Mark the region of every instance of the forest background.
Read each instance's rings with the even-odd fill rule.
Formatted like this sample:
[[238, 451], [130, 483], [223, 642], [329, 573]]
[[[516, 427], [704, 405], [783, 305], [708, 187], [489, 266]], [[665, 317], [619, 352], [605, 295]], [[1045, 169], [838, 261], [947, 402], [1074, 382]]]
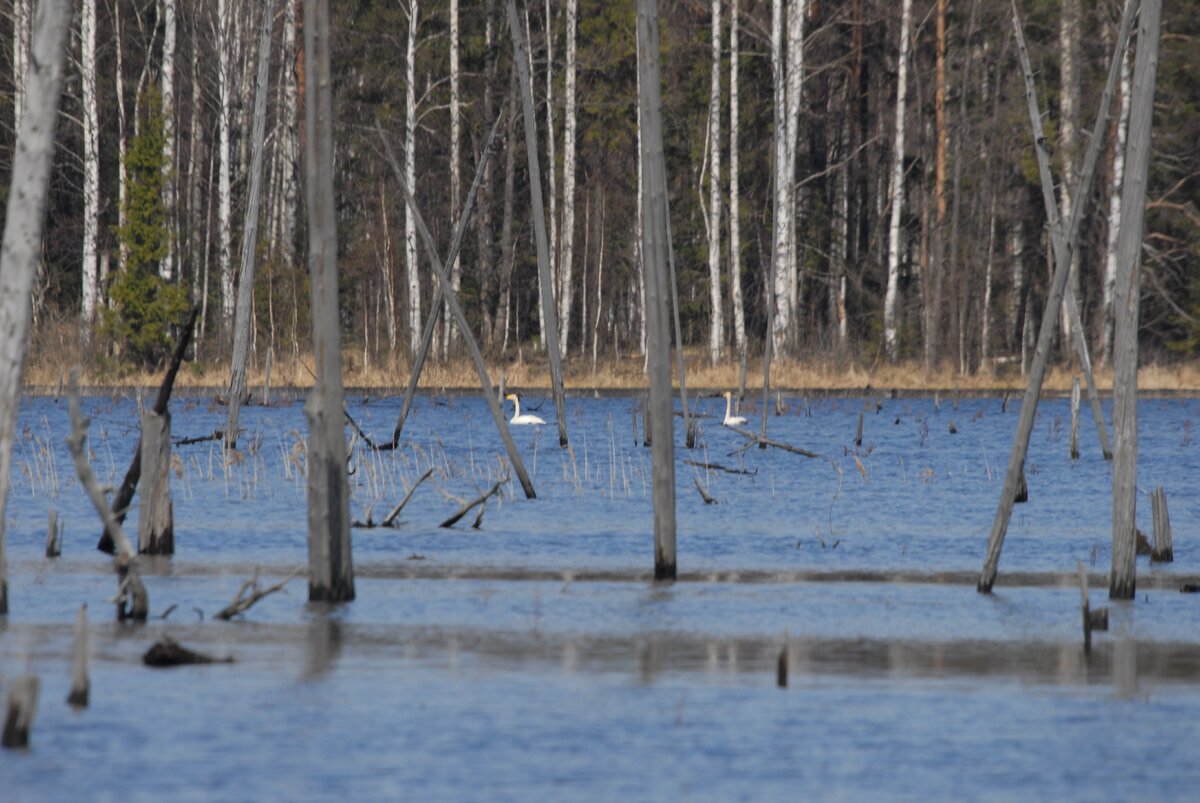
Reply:
[[[777, 382], [792, 386], [986, 386], [1022, 384], [1048, 290], [1052, 259], [1009, 3], [980, 0], [696, 0], [661, 3], [664, 132], [681, 329], [695, 383], [713, 388], [735, 384], [741, 362], [761, 361], [771, 306]], [[37, 286], [28, 382], [53, 386], [74, 363], [96, 384], [138, 383], [159, 367], [190, 305], [201, 305], [191, 383], [227, 384], [238, 274], [254, 261], [250, 381], [262, 381], [271, 364], [275, 385], [312, 382], [302, 180], [304, 67], [301, 0], [78, 0]], [[500, 120], [499, 144], [485, 168], [453, 279], [477, 339], [511, 383], [548, 386], [527, 165], [512, 41], [502, 0], [333, 0], [333, 66], [341, 316], [348, 385], [403, 385], [437, 288], [379, 134], [384, 132], [444, 253], [492, 124]], [[555, 298], [569, 385], [641, 385], [645, 336], [641, 276], [637, 72], [633, 2], [531, 0], [517, 5], [529, 39]], [[1088, 203], [1071, 278], [1101, 384], [1107, 383], [1131, 52], [1124, 67], [1092, 198], [1071, 198], [1114, 44], [1121, 7], [1113, 0], [1020, 0], [1064, 216], [1073, 204]], [[1148, 385], [1200, 387], [1200, 272], [1200, 58], [1196, 54], [1200, 9], [1183, 1], [1164, 10], [1142, 270], [1141, 344]], [[3, 0], [0, 11], [0, 189], [7, 194], [35, 1]], [[261, 197], [256, 225], [247, 226], [256, 71], [265, 52], [269, 59]], [[459, 335], [439, 323], [426, 385], [474, 385]], [[1074, 357], [1064, 329], [1057, 338], [1052, 386], [1069, 385]], [[258, 41], [269, 10], [270, 52]]]

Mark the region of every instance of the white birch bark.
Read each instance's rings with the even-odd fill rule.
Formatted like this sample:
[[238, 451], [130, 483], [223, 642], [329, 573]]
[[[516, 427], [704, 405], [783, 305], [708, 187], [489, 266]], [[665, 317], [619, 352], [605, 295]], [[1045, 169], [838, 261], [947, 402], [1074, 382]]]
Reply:
[[1110, 191], [1110, 208], [1108, 218], [1107, 247], [1102, 297], [1103, 330], [1100, 347], [1100, 363], [1107, 364], [1111, 360], [1114, 319], [1113, 301], [1117, 269], [1117, 246], [1122, 217], [1121, 198], [1124, 180], [1125, 152], [1127, 140], [1130, 108], [1131, 66], [1131, 53], [1127, 51], [1122, 61], [1120, 77], [1120, 107], [1117, 122]]
[[[409, 27], [407, 39], [405, 72], [406, 78], [405, 101], [406, 116], [405, 129], [405, 180], [415, 193], [416, 184], [415, 161], [416, 111], [415, 100], [415, 52], [419, 13], [419, 0], [409, 0]], [[406, 266], [408, 286], [408, 315], [410, 350], [414, 355], [419, 347], [422, 329], [421, 312], [421, 285], [419, 273], [416, 224], [411, 211], [406, 206], [405, 219]]]
[[81, 74], [83, 154], [83, 199], [84, 203], [81, 282], [82, 280], [81, 332], [85, 339], [89, 337], [95, 318], [100, 291], [98, 249], [99, 223], [99, 132], [95, 69], [96, 65], [96, 0], [83, 0], [80, 31], [81, 51]]
[[[459, 59], [459, 0], [450, 0], [450, 54], [450, 175], [451, 229], [456, 230], [458, 226], [460, 186], [460, 136]], [[445, 302], [442, 319], [445, 327], [445, 337], [443, 341], [443, 359], [448, 360], [455, 330], [449, 307], [449, 302]], [[451, 268], [451, 285], [456, 295], [461, 290], [461, 257], [456, 253]]]
[[[647, 328], [645, 282], [645, 256], [642, 245], [645, 222], [644, 209], [644, 164], [642, 152], [643, 125], [641, 103], [637, 107], [637, 143], [638, 147], [637, 164], [637, 210], [635, 218], [635, 234], [633, 246], [637, 276], [637, 286], [636, 291], [638, 308], [639, 334], [639, 350], [642, 355], [647, 356]], [[638, 92], [641, 96], [641, 51], [639, 47], [636, 57], [638, 65], [637, 76]]]
[[789, 299], [791, 313], [790, 330], [785, 334], [794, 344], [798, 339], [800, 321], [801, 297], [800, 293], [802, 279], [800, 271], [802, 245], [798, 240], [797, 226], [798, 212], [798, 201], [795, 189], [800, 108], [802, 97], [804, 20], [807, 8], [807, 0], [792, 0], [787, 6], [786, 54], [787, 68], [786, 91], [786, 122], [787, 132], [786, 155], [787, 200], [786, 211], [786, 232], [787, 238], [786, 265]]
[[788, 227], [788, 200], [791, 188], [791, 178], [787, 175], [788, 131], [786, 108], [786, 76], [784, 58], [784, 13], [783, 0], [772, 0], [771, 57], [774, 91], [774, 156], [773, 165], [775, 194], [774, 207], [774, 317], [771, 335], [775, 353], [784, 355], [787, 336], [791, 329], [791, 296], [788, 269], [788, 251], [790, 241]]
[[741, 281], [740, 238], [739, 141], [739, 26], [738, 22], [739, 0], [732, 0], [730, 31], [730, 155], [729, 178], [729, 232], [730, 290], [732, 307], [735, 345], [739, 356], [746, 353], [746, 342], [743, 291]]
[[217, 205], [218, 257], [220, 292], [221, 332], [226, 336], [231, 332], [235, 305], [235, 294], [231, 256], [231, 222], [232, 214], [231, 181], [232, 159], [231, 130], [233, 65], [231, 56], [229, 0], [218, 0], [217, 38], [218, 86], [219, 105], [218, 110], [218, 192]]
[[30, 28], [31, 18], [30, 0], [13, 0], [13, 56], [12, 60], [13, 76], [13, 130], [18, 132], [26, 98], [26, 80], [30, 42]]
[[[557, 202], [557, 170], [553, 80], [554, 50], [554, 32], [552, 11], [550, 0], [545, 0], [546, 87], [546, 111], [548, 163], [547, 174], [548, 183], [549, 223], [548, 239], [550, 266], [555, 299], [562, 299], [562, 279], [559, 256], [559, 240]], [[527, 37], [527, 41], [532, 54], [532, 41]], [[544, 349], [546, 340], [543, 334], [542, 343]]]
[[[569, 354], [569, 340], [571, 315], [575, 227], [576, 147], [576, 74], [577, 70], [576, 55], [577, 0], [567, 0], [566, 11], [566, 51], [564, 99], [563, 188], [563, 222], [560, 241], [561, 249], [560, 270], [562, 274], [560, 305], [561, 348], [564, 355]], [[586, 311], [582, 314], [581, 327], [581, 347], [586, 341]], [[586, 308], [586, 275], [582, 292]]]
[[176, 0], [162, 0], [164, 32], [161, 79], [163, 127], [163, 161], [166, 171], [163, 184], [163, 196], [168, 222], [167, 254], [159, 265], [160, 276], [165, 280], [170, 280], [174, 277], [177, 254], [177, 223], [176, 146], [175, 61], [177, 29]]
[[[1080, 89], [1079, 66], [1079, 34], [1080, 0], [1062, 0], [1059, 37], [1060, 53], [1060, 148], [1063, 161], [1063, 179], [1060, 183], [1060, 220], [1067, 221], [1071, 219], [1073, 202], [1071, 192], [1077, 181], [1077, 123]], [[1081, 292], [1078, 249], [1072, 251], [1068, 290], [1077, 300], [1082, 299]], [[1064, 296], [1060, 318], [1062, 341], [1065, 349], [1070, 341], [1071, 319], [1067, 310], [1067, 302]]]
[[[187, 159], [187, 257], [191, 264], [192, 286], [192, 298], [202, 305], [200, 264], [203, 258], [200, 250], [203, 240], [201, 233], [207, 223], [207, 216], [202, 214], [203, 206], [201, 195], [201, 145], [205, 140], [205, 129], [201, 124], [202, 102], [199, 57], [199, 48], [192, 46], [189, 66], [192, 88], [189, 120], [190, 140]], [[193, 14], [190, 32], [193, 42], [198, 41], [198, 14]], [[198, 349], [202, 338], [205, 322], [203, 314], [198, 323], [195, 342]]]
[[8, 613], [5, 516], [24, 365], [32, 315], [32, 291], [42, 245], [42, 231], [62, 83], [64, 45], [72, 19], [68, 0], [41, 0], [37, 8], [27, 71], [23, 79], [27, 100], [17, 133], [0, 256], [0, 616]]
[[721, 213], [721, 190], [720, 186], [721, 164], [720, 120], [721, 114], [721, 49], [722, 45], [721, 0], [711, 0], [711, 57], [709, 131], [710, 151], [708, 253], [710, 303], [709, 358], [710, 364], [716, 365], [720, 358], [723, 341], [723, 310], [721, 286], [721, 250], [720, 235]]
[[[127, 168], [127, 134], [123, 64], [123, 39], [120, 13], [121, 3], [114, 3], [114, 8], [115, 79], [118, 119], [118, 227], [123, 230], [126, 226]], [[122, 241], [118, 247], [118, 271], [123, 272], [127, 263], [128, 249]]]
[[898, 74], [894, 150], [890, 193], [891, 211], [889, 230], [887, 281], [884, 309], [884, 337], [887, 356], [894, 363], [897, 358], [896, 308], [898, 289], [901, 249], [901, 221], [904, 198], [905, 121], [907, 84], [907, 67], [912, 0], [903, 0], [900, 48], [897, 67]]

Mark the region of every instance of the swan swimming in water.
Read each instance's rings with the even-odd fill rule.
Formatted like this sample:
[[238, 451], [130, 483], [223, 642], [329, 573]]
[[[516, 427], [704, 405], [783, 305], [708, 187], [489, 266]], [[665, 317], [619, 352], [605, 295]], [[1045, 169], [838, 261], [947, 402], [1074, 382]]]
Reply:
[[749, 421], [744, 417], [732, 415], [732, 404], [731, 400], [732, 396], [732, 392], [726, 392], [723, 394], [726, 401], [726, 410], [723, 425], [728, 427], [735, 426], [746, 425]]
[[522, 415], [520, 411], [518, 394], [510, 393], [505, 396], [505, 400], [511, 400], [514, 404], [514, 415], [510, 420], [510, 424], [517, 425], [544, 425], [545, 421], [538, 416], [531, 414]]

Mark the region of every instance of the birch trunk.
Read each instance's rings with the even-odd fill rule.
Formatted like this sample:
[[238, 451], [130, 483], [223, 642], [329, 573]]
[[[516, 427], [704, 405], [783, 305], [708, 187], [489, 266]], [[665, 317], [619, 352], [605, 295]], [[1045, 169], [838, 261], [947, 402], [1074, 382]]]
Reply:
[[161, 80], [163, 127], [163, 162], [166, 172], [163, 181], [163, 199], [168, 221], [167, 253], [159, 265], [159, 275], [165, 280], [172, 280], [176, 270], [178, 230], [177, 220], [176, 147], [175, 61], [177, 29], [176, 0], [162, 0], [162, 7], [164, 31]]
[[905, 155], [905, 125], [907, 82], [907, 67], [912, 0], [903, 0], [900, 47], [897, 65], [897, 91], [895, 128], [890, 196], [891, 210], [888, 247], [887, 280], [884, 307], [884, 341], [888, 358], [894, 363], [898, 358], [896, 311], [899, 286], [901, 247], [901, 224], [904, 201]]
[[746, 352], [746, 338], [743, 293], [741, 279], [740, 238], [739, 137], [739, 25], [738, 21], [739, 0], [732, 0], [730, 31], [730, 109], [729, 226], [730, 288], [732, 306], [735, 345], [739, 356], [744, 356]]
[[232, 66], [231, 45], [228, 27], [232, 24], [228, 6], [229, 0], [218, 0], [217, 41], [218, 83], [218, 137], [218, 195], [217, 202], [218, 258], [220, 289], [221, 337], [228, 337], [232, 327], [235, 301], [231, 255], [231, 222], [232, 210], [231, 187], [232, 153], [231, 146]]
[[801, 322], [800, 317], [802, 301], [801, 251], [802, 245], [799, 241], [797, 227], [799, 203], [795, 185], [796, 179], [800, 108], [802, 96], [804, 20], [807, 12], [807, 0], [792, 0], [787, 4], [786, 57], [786, 177], [785, 186], [787, 199], [785, 217], [787, 248], [785, 259], [787, 271], [788, 304], [791, 310], [790, 329], [784, 334], [792, 346], [798, 345]]
[[310, 73], [305, 83], [305, 183], [311, 279], [311, 316], [316, 382], [305, 407], [309, 425], [308, 476], [309, 601], [345, 602], [355, 598], [349, 515], [349, 489], [346, 471], [347, 455], [345, 439], [338, 297], [337, 242], [333, 170], [332, 92], [330, 70], [329, 0], [304, 0], [304, 38], [305, 64]]
[[23, 81], [27, 102], [22, 111], [16, 141], [0, 257], [0, 616], [8, 613], [5, 516], [24, 365], [32, 315], [32, 290], [42, 243], [42, 230], [53, 154], [62, 81], [64, 46], [72, 18], [68, 0], [40, 0], [34, 20], [28, 68]]
[[720, 118], [721, 108], [721, 0], [711, 0], [711, 69], [709, 123], [710, 156], [708, 250], [710, 313], [709, 340], [709, 360], [711, 365], [716, 365], [720, 359], [723, 342], [723, 310], [721, 286], [721, 246], [720, 242], [721, 204], [720, 172], [721, 166]]
[[12, 61], [13, 77], [13, 131], [19, 131], [21, 119], [25, 105], [26, 95], [26, 83], [29, 59], [31, 12], [30, 0], [13, 0], [13, 56]]
[[[201, 293], [201, 264], [204, 258], [200, 249], [204, 240], [200, 232], [207, 229], [208, 219], [204, 212], [201, 183], [202, 144], [205, 140], [205, 128], [201, 125], [202, 101], [198, 47], [192, 47], [189, 67], [192, 87], [189, 120], [190, 143], [188, 147], [186, 228], [187, 258], [191, 265], [192, 297], [197, 303], [204, 303]], [[190, 32], [193, 42], [198, 41], [198, 14], [192, 14]], [[198, 348], [202, 339], [198, 334], [195, 341]], [[205, 325], [202, 317], [200, 327]]]
[[[459, 57], [459, 0], [450, 0], [450, 28], [449, 33], [450, 83], [450, 218], [452, 230], [457, 228], [460, 203], [460, 138]], [[445, 337], [443, 343], [443, 360], [449, 360], [453, 340], [454, 326], [447, 302], [442, 316], [445, 327]], [[456, 253], [451, 269], [451, 285], [455, 294], [459, 293], [461, 286], [461, 258]]]
[[[553, 91], [554, 37], [553, 20], [550, 0], [545, 0], [546, 89], [546, 120], [547, 130], [546, 139], [548, 155], [548, 182], [549, 222], [548, 235], [550, 274], [553, 278], [554, 299], [562, 299], [562, 278], [559, 261], [559, 249], [557, 203], [557, 165]], [[532, 40], [526, 37], [531, 55], [532, 53]], [[543, 334], [543, 349], [547, 344]]]
[[[415, 84], [416, 35], [418, 30], [419, 8], [418, 0], [409, 0], [409, 27], [407, 39], [405, 71], [406, 80], [405, 97], [406, 114], [404, 152], [405, 179], [409, 187], [416, 188], [415, 155], [416, 121]], [[421, 312], [421, 286], [419, 272], [416, 226], [411, 210], [405, 209], [406, 272], [408, 287], [408, 316], [410, 351], [414, 355], [419, 347], [422, 329]]]
[[229, 413], [224, 442], [231, 448], [236, 444], [240, 407], [246, 392], [246, 376], [250, 336], [253, 325], [253, 288], [258, 235], [258, 224], [262, 182], [262, 168], [271, 44], [275, 0], [265, 0], [259, 41], [258, 64], [253, 120], [249, 185], [244, 221], [229, 394]]
[[[1071, 220], [1074, 200], [1071, 195], [1077, 173], [1077, 122], [1080, 93], [1079, 62], [1079, 36], [1080, 0], [1062, 0], [1059, 36], [1060, 64], [1060, 126], [1059, 149], [1062, 155], [1063, 170], [1060, 185], [1060, 212], [1062, 220]], [[1078, 252], [1073, 250], [1068, 281], [1068, 298], [1081, 299], [1081, 290]], [[1061, 333], [1063, 349], [1066, 353], [1071, 333], [1071, 320], [1064, 300], [1061, 316]]]
[[661, 97], [657, 0], [638, 0], [637, 36], [640, 59], [639, 104], [644, 131], [642, 142], [645, 188], [643, 249], [646, 259], [646, 291], [649, 322], [650, 415], [654, 436], [652, 448], [652, 474], [655, 545], [655, 580], [674, 580], [676, 576], [676, 519], [673, 422], [671, 387], [670, 323], [667, 253], [668, 241], [666, 176], [662, 145]]
[[[566, 50], [564, 100], [563, 195], [560, 271], [562, 275], [560, 300], [561, 344], [564, 355], [569, 353], [570, 322], [571, 318], [575, 225], [576, 153], [576, 52], [577, 0], [567, 0], [566, 11]], [[586, 341], [586, 310], [581, 316], [581, 347]], [[586, 307], [586, 275], [582, 291]]]
[[1123, 191], [1126, 149], [1130, 111], [1131, 67], [1131, 54], [1127, 51], [1122, 61], [1120, 80], [1120, 107], [1117, 120], [1110, 191], [1111, 204], [1108, 219], [1107, 246], [1102, 300], [1103, 312], [1103, 329], [1100, 347], [1100, 364], [1107, 364], [1111, 361], [1114, 321], [1114, 294], [1117, 270], [1117, 259], [1118, 237], [1122, 220], [1121, 196]]
[[[641, 102], [637, 106], [637, 208], [635, 216], [635, 236], [632, 244], [637, 275], [636, 288], [638, 309], [639, 343], [639, 352], [648, 359], [647, 346], [648, 333], [647, 329], [646, 268], [643, 246], [645, 227], [645, 168], [643, 156], [643, 119]], [[641, 95], [642, 54], [641, 48], [636, 48], [637, 68], [637, 87], [639, 99]]]
[[279, 238], [277, 243], [282, 264], [290, 267], [295, 259], [296, 211], [299, 206], [298, 166], [299, 158], [299, 99], [296, 64], [298, 57], [296, 44], [297, 4], [302, 0], [285, 0], [285, 15], [281, 58], [285, 64], [281, 84], [282, 103], [279, 112], [282, 123], [278, 131], [276, 152], [281, 173], [281, 193]]
[[1140, 271], [1152, 128], [1162, 9], [1161, 0], [1143, 0], [1138, 21], [1137, 49], [1134, 66], [1126, 166], [1122, 196], [1122, 221], [1118, 240], [1117, 271], [1114, 296], [1113, 400], [1113, 424], [1114, 428], [1112, 570], [1110, 580], [1110, 599], [1133, 599], [1135, 592], [1135, 525], [1138, 436], [1137, 382]]
[[89, 339], [94, 322], [100, 294], [98, 250], [100, 200], [99, 195], [99, 128], [95, 71], [96, 67], [96, 0], [84, 0], [81, 15], [81, 73], [83, 153], [83, 230], [81, 278], [82, 284], [81, 333], [85, 339]]
[[[123, 71], [123, 36], [120, 13], [121, 3], [113, 4], [114, 22], [115, 70], [115, 83], [118, 119], [118, 227], [123, 230], [126, 225], [127, 195], [127, 136], [124, 80]], [[126, 266], [128, 252], [125, 244], [121, 241], [118, 245], [118, 272], [123, 272]]]
[[775, 351], [783, 355], [787, 336], [791, 329], [791, 294], [787, 258], [790, 241], [788, 225], [788, 214], [791, 179], [787, 174], [788, 158], [788, 130], [786, 100], [786, 69], [784, 61], [784, 15], [783, 0], [772, 0], [771, 54], [774, 89], [774, 229], [774, 243], [773, 252], [775, 261], [773, 290], [775, 310], [771, 335]]

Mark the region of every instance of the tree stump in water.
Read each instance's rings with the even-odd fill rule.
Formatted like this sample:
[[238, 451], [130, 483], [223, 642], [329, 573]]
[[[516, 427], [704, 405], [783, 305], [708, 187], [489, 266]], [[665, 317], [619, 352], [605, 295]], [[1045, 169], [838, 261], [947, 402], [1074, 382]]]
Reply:
[[170, 412], [159, 414], [149, 411], [142, 414], [141, 463], [144, 478], [138, 526], [138, 552], [143, 554], [170, 555], [174, 553], [173, 529], [173, 508], [169, 485], [171, 454], [170, 427]]
[[72, 653], [72, 686], [67, 701], [71, 706], [79, 708], [87, 707], [89, 703], [90, 682], [88, 675], [88, 654], [86, 620], [86, 604], [82, 604], [78, 612], [75, 630], [75, 637]]
[[5, 748], [23, 748], [28, 746], [29, 734], [35, 712], [39, 683], [38, 678], [34, 675], [26, 675], [16, 679], [9, 692], [2, 737], [0, 737], [0, 744]]
[[51, 508], [48, 513], [48, 522], [45, 555], [48, 558], [55, 558], [61, 556], [61, 528], [58, 522], [57, 509]]
[[1166, 562], [1173, 562], [1173, 555], [1172, 534], [1164, 488], [1158, 485], [1152, 494], [1153, 530], [1154, 541], [1151, 556], [1151, 563]]

